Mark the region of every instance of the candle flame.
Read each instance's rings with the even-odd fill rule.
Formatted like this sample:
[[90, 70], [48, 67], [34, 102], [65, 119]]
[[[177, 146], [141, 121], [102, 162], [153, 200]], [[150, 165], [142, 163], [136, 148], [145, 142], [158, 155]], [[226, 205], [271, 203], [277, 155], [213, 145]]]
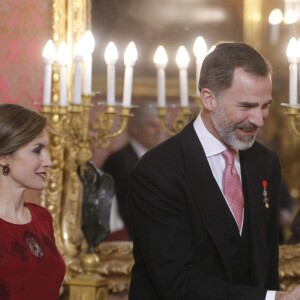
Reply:
[[159, 46], [156, 51], [154, 57], [154, 62], [156, 65], [156, 66], [161, 68], [165, 68], [168, 62], [168, 59], [167, 54], [163, 46]]
[[127, 47], [124, 54], [124, 62], [125, 66], [133, 66], [135, 63], [137, 59], [137, 50], [134, 42], [131, 41]]
[[207, 53], [207, 46], [205, 40], [202, 36], [198, 36], [195, 41], [193, 48], [193, 52], [196, 58], [199, 59], [203, 60]]
[[185, 47], [184, 46], [180, 46], [177, 52], [176, 57], [176, 61], [178, 68], [186, 69], [188, 67], [190, 59], [189, 60], [189, 55]]
[[111, 41], [112, 42], [109, 42], [106, 48], [104, 56], [107, 65], [108, 64], [115, 64], [118, 58], [118, 53], [116, 45]]
[[297, 14], [297, 12], [293, 9], [288, 9], [285, 11], [284, 18], [284, 22], [287, 24], [291, 24], [296, 23], [298, 19]]
[[281, 10], [277, 8], [275, 9], [273, 9], [270, 14], [268, 20], [271, 25], [276, 25], [280, 24], [283, 20], [283, 15]]
[[54, 60], [56, 55], [56, 50], [54, 44], [52, 40], [48, 40], [48, 41], [45, 46], [43, 50], [42, 56], [45, 58], [52, 60]]
[[85, 51], [86, 49], [86, 53], [90, 54], [93, 53], [95, 46], [95, 42], [92, 32], [88, 30], [89, 31], [86, 31], [83, 37], [85, 46], [86, 46]]
[[297, 59], [298, 45], [297, 41], [295, 37], [292, 37], [289, 42], [287, 48], [286, 53], [289, 63], [297, 63]]

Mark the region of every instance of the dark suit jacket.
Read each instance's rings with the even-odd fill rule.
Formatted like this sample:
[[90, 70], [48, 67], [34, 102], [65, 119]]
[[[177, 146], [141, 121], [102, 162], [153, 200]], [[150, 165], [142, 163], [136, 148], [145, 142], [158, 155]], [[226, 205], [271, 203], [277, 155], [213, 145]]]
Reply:
[[[224, 216], [226, 207], [224, 198], [213, 176], [201, 144], [191, 123], [179, 134], [146, 153], [133, 170], [130, 177], [129, 206], [133, 224], [134, 257], [135, 263], [133, 268], [129, 296], [129, 300], [199, 300], [214, 299], [243, 300], [265, 300], [266, 289], [274, 290], [278, 288], [278, 199], [280, 184], [280, 168], [277, 156], [257, 142], [250, 149], [240, 152], [241, 169], [244, 195], [248, 219], [249, 255], [251, 280], [244, 285], [237, 285], [232, 278], [232, 264], [229, 244], [231, 227]], [[263, 202], [262, 180], [266, 180], [270, 207], [266, 208]]]
[[120, 215], [130, 235], [131, 230], [131, 226], [129, 218], [127, 198], [128, 194], [128, 188], [129, 174], [131, 170], [138, 160], [138, 157], [132, 146], [128, 142], [125, 146], [108, 157], [103, 166], [103, 171], [109, 173], [113, 178], [115, 182], [115, 191]]

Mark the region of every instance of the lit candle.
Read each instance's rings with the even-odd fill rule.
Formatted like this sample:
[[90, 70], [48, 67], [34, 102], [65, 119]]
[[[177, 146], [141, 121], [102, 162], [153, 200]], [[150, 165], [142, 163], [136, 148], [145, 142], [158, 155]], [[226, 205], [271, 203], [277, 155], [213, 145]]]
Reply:
[[125, 51], [124, 56], [125, 73], [124, 78], [123, 102], [123, 107], [129, 107], [131, 104], [132, 89], [133, 71], [133, 66], [134, 66], [137, 59], [137, 50], [135, 45], [134, 42], [130, 42]]
[[180, 46], [177, 53], [176, 58], [176, 62], [179, 69], [180, 90], [180, 103], [181, 107], [187, 107], [188, 105], [188, 77], [187, 70], [189, 63], [189, 56], [187, 51], [185, 47], [184, 46]]
[[74, 78], [73, 103], [75, 104], [79, 104], [81, 103], [82, 83], [82, 65], [84, 49], [84, 42], [83, 38], [80, 38], [77, 43], [75, 47], [74, 54], [75, 52], [75, 65]]
[[52, 66], [55, 59], [56, 52], [54, 44], [52, 40], [49, 40], [46, 44], [43, 50], [42, 54], [45, 66], [44, 73], [44, 82], [43, 101], [43, 105], [50, 105], [51, 103], [51, 92], [52, 72]]
[[200, 36], [196, 38], [193, 48], [193, 52], [196, 58], [196, 90], [195, 88], [196, 95], [200, 95], [200, 93], [198, 88], [200, 76], [201, 69], [203, 61], [207, 53], [207, 46], [205, 41], [203, 37], [201, 36]]
[[159, 46], [156, 51], [154, 57], [154, 62], [156, 66], [157, 70], [157, 79], [158, 99], [158, 107], [164, 107], [166, 106], [166, 102], [165, 81], [165, 70], [168, 60], [167, 54], [163, 46]]
[[297, 58], [297, 41], [294, 37], [290, 39], [286, 52], [289, 64], [289, 101], [290, 105], [294, 105], [297, 104], [298, 100], [297, 90], [298, 78], [297, 80], [298, 75]]
[[93, 36], [91, 32], [87, 30], [83, 37], [85, 46], [85, 52], [83, 60], [84, 64], [84, 74], [83, 79], [84, 77], [83, 93], [86, 95], [91, 95], [92, 91], [92, 54], [94, 50], [95, 46], [95, 41]]
[[60, 66], [60, 106], [66, 106], [67, 104], [67, 66], [68, 54], [68, 50], [67, 46], [65, 42], [61, 42], [59, 46], [57, 54], [58, 62]]
[[115, 65], [117, 61], [118, 57], [118, 52], [116, 47], [114, 43], [110, 41], [106, 48], [104, 56], [107, 66], [107, 104], [110, 105], [114, 105], [115, 103]]
[[285, 8], [284, 17], [284, 23], [286, 24], [290, 24], [288, 25], [296, 23], [298, 19], [298, 16], [296, 10], [293, 8], [287, 8], [286, 10]]
[[279, 29], [280, 29], [279, 25], [283, 20], [283, 15], [281, 10], [277, 8], [275, 9], [273, 9], [270, 14], [268, 19], [270, 26], [271, 24], [270, 33], [270, 43], [274, 45], [275, 44], [278, 42], [279, 36]]

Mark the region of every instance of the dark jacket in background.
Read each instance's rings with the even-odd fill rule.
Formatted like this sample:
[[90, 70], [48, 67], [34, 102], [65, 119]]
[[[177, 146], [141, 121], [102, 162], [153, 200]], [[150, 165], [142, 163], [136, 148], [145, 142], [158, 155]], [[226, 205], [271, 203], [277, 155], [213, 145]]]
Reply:
[[128, 195], [129, 174], [131, 170], [138, 160], [138, 157], [132, 146], [129, 143], [122, 148], [109, 156], [107, 160], [104, 163], [103, 167], [103, 171], [109, 173], [113, 178], [115, 182], [115, 190], [120, 216], [122, 219], [130, 236], [131, 234], [131, 226], [129, 218], [128, 209], [128, 205], [127, 201]]

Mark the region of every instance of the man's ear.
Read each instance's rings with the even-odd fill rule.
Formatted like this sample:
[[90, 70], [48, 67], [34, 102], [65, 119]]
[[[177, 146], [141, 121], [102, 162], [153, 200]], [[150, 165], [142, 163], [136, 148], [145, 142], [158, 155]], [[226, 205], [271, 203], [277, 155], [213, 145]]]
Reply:
[[207, 88], [203, 88], [200, 93], [201, 101], [202, 99], [202, 104], [205, 109], [209, 111], [212, 111], [214, 109], [215, 103], [215, 96], [213, 92], [209, 89]]

